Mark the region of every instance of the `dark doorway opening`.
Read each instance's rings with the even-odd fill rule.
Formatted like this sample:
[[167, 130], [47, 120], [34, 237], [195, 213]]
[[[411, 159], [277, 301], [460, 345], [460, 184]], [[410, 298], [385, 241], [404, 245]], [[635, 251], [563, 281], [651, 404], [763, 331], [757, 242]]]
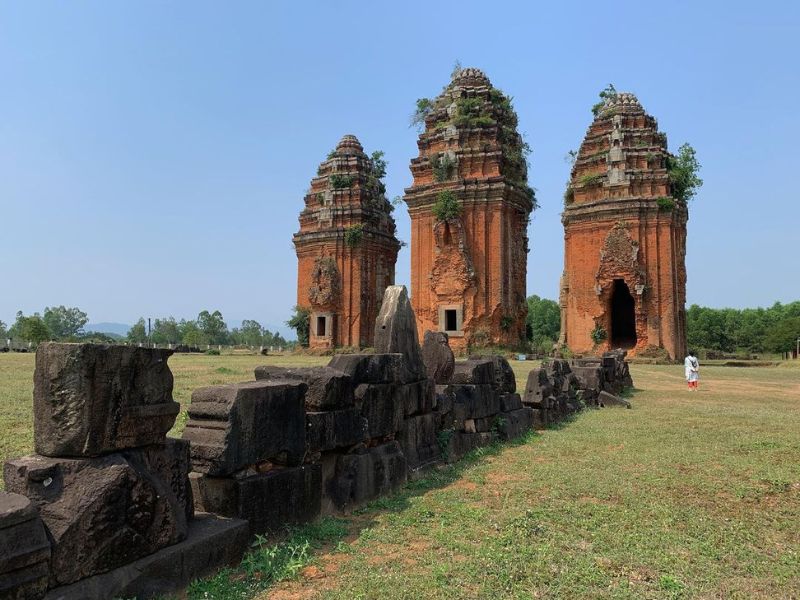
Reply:
[[326, 334], [326, 317], [322, 316], [317, 316], [317, 330], [316, 335], [319, 337], [324, 337]]
[[612, 348], [631, 348], [635, 346], [637, 341], [635, 313], [635, 302], [626, 283], [621, 279], [614, 279], [611, 300], [611, 326], [610, 339]]
[[457, 331], [457, 311], [454, 309], [447, 309], [444, 311], [445, 315], [445, 332], [453, 332]]

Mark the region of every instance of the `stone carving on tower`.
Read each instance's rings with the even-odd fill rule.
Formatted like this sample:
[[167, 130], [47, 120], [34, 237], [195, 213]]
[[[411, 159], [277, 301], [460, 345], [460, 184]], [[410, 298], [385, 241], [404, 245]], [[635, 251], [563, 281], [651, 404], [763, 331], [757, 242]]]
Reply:
[[424, 129], [418, 140], [419, 156], [411, 160], [412, 186], [406, 189], [405, 197], [411, 220], [411, 291], [420, 335], [429, 330], [447, 332], [452, 347], [463, 349], [472, 344], [496, 344], [512, 346], [525, 339], [526, 305], [527, 228], [529, 216], [535, 205], [534, 194], [527, 182], [527, 147], [517, 130], [517, 118], [509, 98], [493, 86], [484, 73], [478, 69], [467, 68], [456, 71], [449, 85], [432, 101], [420, 101], [420, 121], [424, 120]]
[[293, 238], [298, 260], [297, 304], [310, 310], [310, 328], [309, 345], [313, 348], [331, 348], [343, 346], [362, 347], [373, 346], [374, 325], [386, 287], [394, 284], [395, 264], [400, 245], [395, 235], [395, 224], [381, 179], [384, 175], [380, 156], [368, 157], [355, 135], [345, 135], [319, 168], [304, 199], [304, 208], [300, 215], [300, 230]]
[[577, 155], [565, 197], [565, 208], [561, 218], [565, 229], [565, 255], [561, 291], [562, 330], [559, 342], [578, 354], [622, 347], [634, 354], [643, 350], [663, 349], [673, 358], [682, 357], [686, 351], [685, 298], [686, 273], [685, 266], [686, 225], [688, 218], [687, 204], [674, 196], [668, 172], [669, 159], [666, 135], [658, 131], [657, 121], [646, 113], [635, 96], [628, 93], [612, 93], [599, 106]]

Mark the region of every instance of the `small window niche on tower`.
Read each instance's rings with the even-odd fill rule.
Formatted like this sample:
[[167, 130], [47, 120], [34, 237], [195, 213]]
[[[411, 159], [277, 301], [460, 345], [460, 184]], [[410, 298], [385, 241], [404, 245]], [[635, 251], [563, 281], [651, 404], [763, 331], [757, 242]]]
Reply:
[[463, 335], [463, 310], [461, 305], [439, 305], [438, 316], [439, 330], [445, 332], [449, 335], [458, 337]]
[[313, 313], [312, 315], [310, 324], [311, 336], [315, 338], [323, 338], [328, 339], [332, 338], [335, 326], [333, 313]]

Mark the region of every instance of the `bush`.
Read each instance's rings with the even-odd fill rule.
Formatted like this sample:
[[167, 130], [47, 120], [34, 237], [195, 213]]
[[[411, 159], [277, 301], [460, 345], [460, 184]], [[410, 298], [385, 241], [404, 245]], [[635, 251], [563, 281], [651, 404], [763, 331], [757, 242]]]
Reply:
[[664, 212], [669, 212], [673, 210], [675, 206], [675, 202], [673, 199], [666, 197], [659, 197], [655, 200], [658, 206], [658, 210]]
[[596, 346], [600, 344], [607, 339], [607, 333], [605, 329], [601, 325], [597, 324], [594, 328], [590, 334], [591, 338]]
[[351, 175], [339, 174], [332, 174], [329, 179], [331, 187], [334, 189], [343, 189], [351, 187], [355, 180], [355, 177]]
[[205, 354], [207, 355], [218, 356], [220, 355], [220, 351], [217, 349], [212, 348], [207, 350], [206, 350]]
[[359, 223], [350, 227], [345, 230], [344, 240], [346, 245], [351, 249], [357, 247], [361, 243], [364, 233], [364, 225]]
[[461, 214], [461, 206], [452, 191], [445, 190], [445, 191], [438, 192], [437, 200], [432, 209], [434, 215], [438, 221], [446, 221], [455, 218]]

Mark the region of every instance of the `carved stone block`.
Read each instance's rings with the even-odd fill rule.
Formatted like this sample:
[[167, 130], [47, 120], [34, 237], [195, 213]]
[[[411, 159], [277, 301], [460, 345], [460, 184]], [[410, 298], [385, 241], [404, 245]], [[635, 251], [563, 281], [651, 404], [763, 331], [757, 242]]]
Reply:
[[351, 377], [340, 371], [329, 367], [287, 368], [272, 366], [260, 366], [255, 369], [255, 379], [276, 381], [287, 380], [302, 381], [308, 385], [305, 395], [305, 405], [307, 410], [312, 411], [333, 410], [352, 406], [354, 401]]
[[307, 385], [301, 382], [269, 381], [258, 381], [237, 384], [208, 387], [195, 390], [188, 410], [189, 418], [182, 438], [191, 441], [192, 466], [195, 471], [218, 476], [227, 475], [251, 465], [268, 460], [291, 465], [299, 465], [305, 452], [305, 425], [304, 396]]
[[110, 570], [180, 541], [186, 537], [188, 520], [193, 513], [191, 490], [188, 481], [189, 456], [187, 443], [180, 440], [170, 440], [163, 444], [127, 450], [97, 458], [61, 459], [34, 455], [6, 462], [4, 471], [7, 490], [27, 496], [38, 509], [52, 539], [51, 585], [67, 584], [92, 575]]
[[49, 575], [50, 544], [43, 524], [37, 511], [28, 498], [18, 494], [0, 491], [0, 597], [15, 600], [33, 600], [43, 597], [48, 587]]
[[140, 348], [115, 345], [44, 343], [37, 348], [34, 378], [34, 444], [37, 453], [48, 456], [95, 456], [121, 449], [162, 442], [173, 425], [180, 405], [172, 399], [173, 376], [166, 362], [172, 350]]
[[285, 526], [310, 521], [319, 516], [321, 503], [321, 467], [318, 463], [285, 469], [275, 469], [266, 473], [253, 475], [242, 479], [213, 477], [196, 473], [190, 475], [197, 509], [230, 517], [245, 519], [250, 523], [250, 534], [274, 533], [285, 530]]

